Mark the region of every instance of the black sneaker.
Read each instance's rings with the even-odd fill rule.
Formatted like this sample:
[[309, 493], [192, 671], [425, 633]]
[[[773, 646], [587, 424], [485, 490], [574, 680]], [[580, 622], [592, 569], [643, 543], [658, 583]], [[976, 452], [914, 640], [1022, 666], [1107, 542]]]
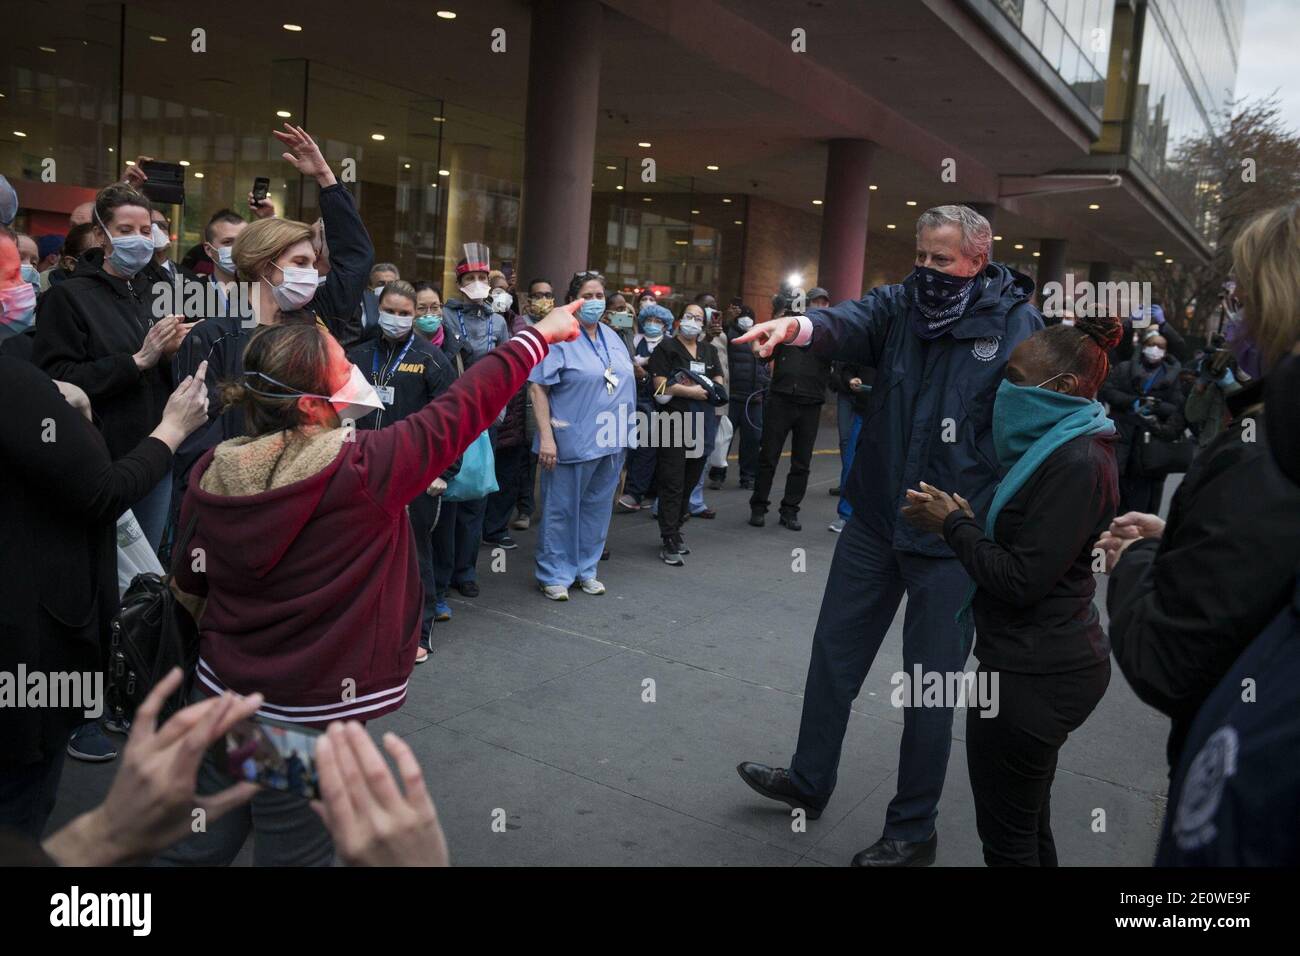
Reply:
[[834, 486], [829, 489], [829, 494], [834, 497], [838, 497], [841, 496], [842, 490], [841, 486]]
[[748, 522], [751, 526], [758, 527], [763, 527], [765, 524], [765, 512], [755, 510], [752, 512]]
[[454, 585], [459, 592], [465, 597], [475, 597], [479, 595], [480, 591], [479, 587], [475, 581], [467, 581], [462, 583]]
[[684, 538], [680, 533], [676, 537], [676, 549], [678, 554], [682, 555], [686, 555], [690, 554], [690, 549], [685, 545]]
[[664, 538], [659, 556], [664, 563], [673, 566], [681, 566], [685, 564], [677, 549], [676, 541], [670, 538]]
[[499, 547], [505, 550], [509, 550], [516, 549], [518, 546], [514, 539], [507, 533], [498, 538], [491, 539], [487, 538], [483, 538], [483, 544], [492, 547]]
[[91, 721], [74, 729], [67, 744], [67, 754], [75, 759], [87, 762], [106, 762], [115, 759], [118, 754], [117, 749], [104, 732], [97, 721]]
[[792, 531], [799, 531], [803, 528], [795, 515], [781, 515], [779, 521], [781, 525]]

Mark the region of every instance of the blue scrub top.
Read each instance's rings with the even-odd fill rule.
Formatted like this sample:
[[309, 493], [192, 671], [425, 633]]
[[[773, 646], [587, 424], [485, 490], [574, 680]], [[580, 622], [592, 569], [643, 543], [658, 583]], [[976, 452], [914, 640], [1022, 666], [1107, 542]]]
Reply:
[[[558, 463], [574, 463], [596, 459], [632, 446], [635, 429], [636, 397], [632, 360], [618, 333], [601, 323], [596, 326], [599, 341], [591, 341], [584, 330], [575, 341], [553, 343], [546, 357], [529, 375], [529, 381], [547, 386]], [[609, 393], [605, 376], [608, 361], [612, 366], [619, 383], [613, 393]], [[540, 433], [534, 436], [533, 452], [539, 451]]]

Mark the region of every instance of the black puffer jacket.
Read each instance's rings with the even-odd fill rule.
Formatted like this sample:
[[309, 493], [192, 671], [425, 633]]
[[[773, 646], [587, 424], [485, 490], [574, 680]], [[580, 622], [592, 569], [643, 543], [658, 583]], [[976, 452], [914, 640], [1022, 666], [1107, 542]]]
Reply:
[[[729, 373], [729, 394], [732, 399], [744, 401], [754, 392], [761, 392], [769, 387], [771, 378], [767, 361], [759, 359], [754, 353], [750, 344], [736, 345], [734, 340], [746, 332], [734, 322], [727, 327], [727, 353]], [[762, 400], [755, 397], [754, 401]]]
[[83, 259], [73, 276], [44, 293], [39, 299], [32, 362], [56, 379], [79, 385], [88, 395], [113, 459], [128, 453], [157, 426], [174, 383], [171, 360], [164, 357], [152, 368], [141, 371], [133, 360], [154, 320], [149, 279], [141, 273], [129, 281], [104, 272], [102, 252], [96, 257]]
[[[1168, 353], [1156, 370], [1145, 367], [1140, 357], [1115, 365], [1097, 397], [1109, 405], [1111, 418], [1115, 422], [1118, 433], [1116, 456], [1121, 476], [1131, 473], [1136, 466], [1133, 461], [1133, 450], [1144, 432], [1149, 431], [1154, 439], [1173, 441], [1183, 434], [1186, 424], [1183, 412], [1185, 397], [1179, 378], [1181, 363]], [[1144, 417], [1132, 409], [1139, 399], [1146, 400], [1153, 413]]]

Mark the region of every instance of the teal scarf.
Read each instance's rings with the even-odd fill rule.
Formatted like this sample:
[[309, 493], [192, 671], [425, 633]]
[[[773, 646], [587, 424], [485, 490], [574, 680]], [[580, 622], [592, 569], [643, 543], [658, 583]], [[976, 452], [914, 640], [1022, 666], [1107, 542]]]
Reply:
[[[993, 438], [999, 462], [1006, 472], [996, 490], [988, 510], [985, 526], [986, 535], [993, 541], [996, 520], [1002, 508], [1021, 488], [1052, 452], [1078, 436], [1115, 434], [1115, 427], [1101, 403], [1037, 387], [1019, 386], [1003, 380], [996, 394], [993, 416]], [[955, 619], [960, 625], [968, 614], [977, 587], [973, 584]]]

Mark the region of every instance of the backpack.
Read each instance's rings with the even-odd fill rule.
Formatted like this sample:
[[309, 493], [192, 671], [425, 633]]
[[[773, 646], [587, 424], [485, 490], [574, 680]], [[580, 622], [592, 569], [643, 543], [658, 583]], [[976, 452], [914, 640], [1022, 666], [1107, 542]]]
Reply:
[[[136, 575], [127, 589], [111, 624], [107, 676], [108, 706], [117, 720], [133, 718], [136, 710], [161, 679], [174, 667], [180, 666], [184, 675], [180, 688], [165, 700], [160, 715], [160, 722], [187, 704], [197, 664], [199, 639], [197, 624], [170, 588], [171, 576], [146, 572]], [[198, 518], [194, 514], [185, 530], [176, 553], [184, 554]]]

